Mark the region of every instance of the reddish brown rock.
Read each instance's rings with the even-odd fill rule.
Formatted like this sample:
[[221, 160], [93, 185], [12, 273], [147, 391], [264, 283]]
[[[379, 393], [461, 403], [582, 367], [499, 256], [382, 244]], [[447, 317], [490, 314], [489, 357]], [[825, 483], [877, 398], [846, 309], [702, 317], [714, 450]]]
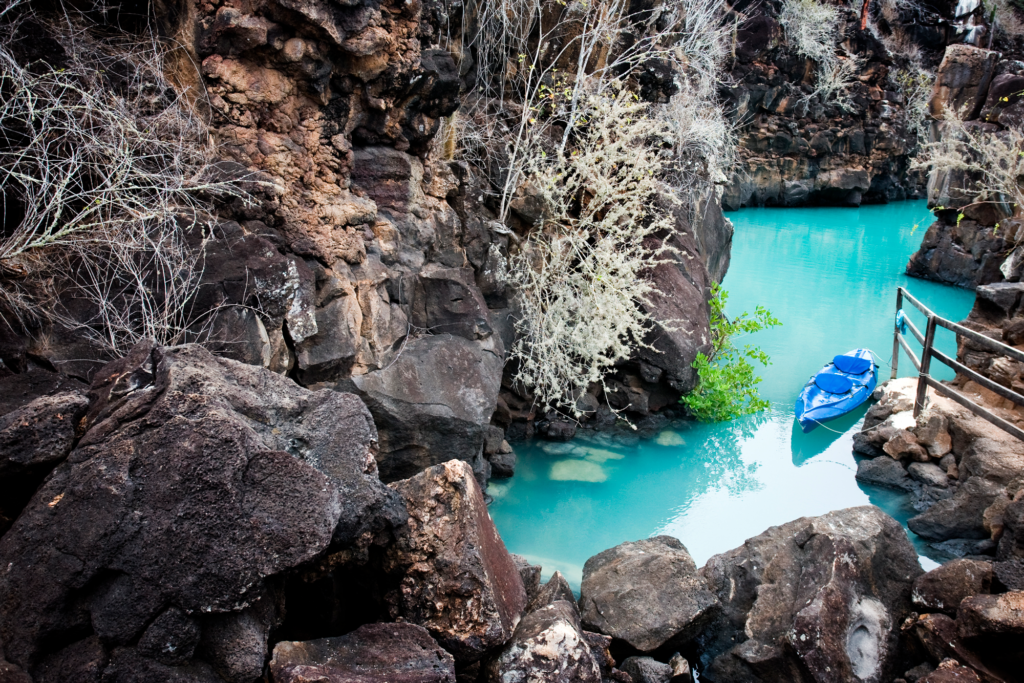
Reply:
[[1015, 591], [998, 595], [977, 595], [961, 601], [956, 620], [958, 633], [963, 643], [977, 654], [987, 667], [1003, 676], [1007, 680], [1017, 680], [1024, 668], [1024, 592]]
[[409, 512], [408, 524], [396, 530], [396, 542], [387, 550], [384, 569], [401, 577], [400, 587], [389, 596], [392, 616], [426, 627], [442, 646], [461, 661], [471, 662], [510, 639], [526, 604], [526, 593], [517, 566], [507, 551], [490, 517], [472, 470], [465, 462], [453, 460], [430, 468], [415, 476], [390, 485], [404, 498]]
[[922, 611], [935, 611], [955, 616], [962, 600], [979, 593], [989, 593], [991, 586], [993, 571], [991, 563], [964, 559], [956, 559], [920, 576], [914, 581], [912, 599], [914, 607]]
[[981, 674], [987, 680], [999, 680], [998, 676], [991, 672], [979, 656], [965, 645], [958, 636], [957, 627], [953, 619], [943, 614], [926, 614], [915, 620], [912, 625], [914, 635], [933, 661], [941, 661], [951, 658], [970, 667]]
[[275, 646], [270, 666], [273, 683], [420, 683], [455, 683], [455, 670], [453, 657], [440, 647], [423, 627], [405, 623], [383, 623], [365, 625], [344, 636], [302, 642], [284, 641]]
[[960, 637], [964, 639], [975, 638], [999, 634], [1007, 634], [1024, 636], [1024, 592], [1016, 591], [999, 595], [975, 595], [961, 603], [957, 615], [957, 621]]
[[919, 681], [922, 683], [981, 683], [981, 679], [975, 671], [967, 667], [961, 666], [956, 660], [948, 659], [940, 663], [936, 670], [932, 672]]
[[601, 663], [605, 661], [603, 652], [596, 656], [590, 646], [591, 640], [581, 628], [579, 612], [568, 585], [560, 573], [556, 572], [542, 589], [517, 627], [511, 640], [485, 667], [486, 680], [492, 683], [503, 683], [507, 681], [530, 681], [534, 683], [600, 683], [602, 679]]

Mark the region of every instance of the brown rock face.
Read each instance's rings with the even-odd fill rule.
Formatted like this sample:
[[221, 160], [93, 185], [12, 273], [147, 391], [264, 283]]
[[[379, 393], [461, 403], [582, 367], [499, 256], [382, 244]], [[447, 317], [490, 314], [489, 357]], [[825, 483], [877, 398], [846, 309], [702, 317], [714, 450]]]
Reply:
[[921, 683], [981, 683], [981, 679], [975, 671], [967, 667], [961, 666], [953, 659], [942, 661], [937, 669], [921, 679]]
[[[730, 85], [721, 90], [738, 123], [740, 163], [722, 197], [723, 205], [730, 210], [753, 205], [794, 206], [816, 204], [853, 206], [904, 199], [917, 193], [919, 182], [909, 171], [910, 160], [916, 146], [915, 133], [907, 127], [903, 96], [892, 83], [894, 61], [875, 33], [863, 30], [846, 3], [840, 3], [843, 13], [837, 39], [848, 52], [864, 60], [856, 81], [847, 88], [846, 106], [840, 106], [834, 98], [808, 94], [812, 65], [797, 52], [795, 42], [779, 23], [777, 10], [771, 5], [737, 6]], [[893, 23], [943, 23], [943, 19], [927, 9]], [[926, 36], [928, 29], [922, 29], [915, 37]]]
[[577, 605], [568, 584], [560, 573], [556, 572], [542, 589], [517, 627], [510, 642], [485, 665], [486, 680], [492, 683], [519, 680], [540, 683], [599, 683], [602, 679], [601, 665], [605, 653], [594, 653], [590, 644], [594, 638], [582, 630]]
[[954, 617], [960, 604], [965, 598], [981, 593], [988, 593], [991, 587], [993, 573], [991, 563], [964, 559], [956, 559], [918, 577], [914, 582], [912, 600], [915, 607], [922, 611], [939, 611]]
[[430, 468], [411, 478], [390, 485], [406, 502], [410, 514], [407, 525], [396, 530], [396, 542], [388, 548], [385, 560], [386, 570], [401, 577], [400, 587], [390, 598], [392, 617], [424, 626], [440, 644], [462, 662], [473, 662], [511, 637], [526, 605], [526, 594], [518, 569], [505, 547], [490, 517], [472, 470], [465, 462], [453, 460]]
[[304, 683], [312, 680], [321, 683], [455, 683], [454, 659], [439, 646], [424, 628], [411, 624], [366, 624], [344, 636], [303, 642], [285, 641], [275, 645], [270, 667], [274, 683]]
[[748, 540], [742, 547], [710, 559], [701, 571], [723, 605], [723, 617], [700, 636], [704, 666], [719, 680], [820, 681], [854, 680], [879, 682], [891, 680], [898, 655], [899, 624], [910, 610], [911, 583], [921, 572], [914, 549], [898, 523], [874, 507], [858, 507], [791, 522]]
[[930, 105], [930, 113], [938, 119], [942, 118], [946, 110], [965, 111], [968, 118], [974, 118], [979, 114], [987, 96], [989, 86], [995, 74], [996, 65], [1001, 55], [997, 52], [986, 50], [969, 45], [950, 45], [946, 51], [938, 72]]
[[1024, 592], [1017, 591], [998, 595], [976, 595], [961, 603], [957, 618], [960, 636], [965, 639], [997, 634], [1011, 634], [1024, 636]]
[[987, 668], [1000, 674], [1006, 680], [1017, 680], [1024, 669], [1024, 592], [1015, 591], [997, 595], [977, 595], [967, 598], [961, 602], [956, 619], [957, 632], [964, 645], [974, 651]]
[[623, 640], [640, 651], [652, 651], [675, 638], [682, 642], [696, 635], [715, 614], [719, 602], [707, 588], [685, 546], [677, 539], [666, 535], [624, 543], [588, 559], [584, 566], [580, 603], [583, 621], [587, 628]]

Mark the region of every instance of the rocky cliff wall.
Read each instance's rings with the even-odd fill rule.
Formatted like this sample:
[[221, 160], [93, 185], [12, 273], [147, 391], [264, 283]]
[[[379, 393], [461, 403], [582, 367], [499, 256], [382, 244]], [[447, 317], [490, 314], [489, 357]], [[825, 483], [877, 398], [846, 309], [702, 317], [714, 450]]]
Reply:
[[[216, 172], [241, 184], [251, 197], [218, 205], [219, 224], [207, 234], [189, 237], [204, 252], [202, 282], [191, 311], [202, 320], [208, 347], [222, 356], [269, 368], [306, 386], [354, 391], [368, 403], [380, 430], [380, 469], [385, 480], [403, 477], [454, 456], [471, 462], [482, 481], [490, 474], [487, 455], [498, 457], [506, 428], [522, 436], [549, 422], [530, 397], [502, 387], [505, 350], [513, 340], [509, 294], [499, 275], [509, 244], [509, 229], [497, 223], [486, 198], [486, 179], [466, 163], [447, 160], [433, 140], [444, 118], [453, 114], [473, 80], [471, 56], [460, 56], [443, 47], [463, 16], [444, 2], [289, 0], [179, 0], [155, 5], [152, 19], [171, 45], [174, 82], [192, 95], [207, 118], [220, 158]], [[614, 397], [596, 389], [583, 400], [592, 416], [607, 401], [641, 416], [668, 408], [695, 383], [691, 360], [708, 338], [708, 287], [727, 270], [732, 229], [714, 200], [698, 210], [695, 224], [680, 210], [671, 240], [679, 251], [674, 263], [661, 265], [651, 274], [659, 289], [653, 317], [673, 322], [670, 330], [652, 329], [650, 343], [658, 349], [616, 369]], [[87, 383], [109, 355], [78, 332], [59, 327], [17, 330], [2, 331], [3, 373], [52, 369]], [[134, 5], [85, 14], [88, 21], [130, 26]], [[35, 35], [48, 33], [45, 2], [38, 18], [27, 20]]]
[[[732, 110], [739, 134], [740, 162], [722, 203], [729, 209], [751, 206], [795, 206], [811, 204], [856, 206], [865, 203], [881, 203], [917, 196], [921, 180], [909, 172], [911, 157], [917, 147], [916, 134], [908, 120], [907, 103], [893, 76], [893, 69], [906, 59], [890, 53], [878, 36], [891, 30], [883, 17], [875, 17], [881, 29], [860, 30], [860, 3], [840, 3], [840, 47], [848, 54], [864, 61], [848, 90], [848, 105], [814, 94], [815, 62], [798, 54], [793, 38], [787, 38], [779, 21], [780, 3], [736, 3], [737, 27], [730, 71], [731, 81], [722, 87], [722, 95]], [[945, 45], [948, 23], [940, 12], [916, 7], [917, 16], [906, 17], [906, 26], [916, 29], [912, 39], [926, 49]]]
[[[954, 169], [937, 169], [930, 174], [927, 186], [928, 206], [936, 211], [936, 221], [928, 228], [920, 247], [907, 264], [907, 274], [972, 289], [980, 285], [1020, 279], [1023, 252], [1015, 251], [1022, 236], [1019, 211], [1008, 197], [991, 197], [979, 192], [978, 177], [969, 171]], [[966, 113], [965, 130], [982, 145], [990, 138], [1006, 138], [1009, 129], [1019, 130], [1024, 118], [1024, 105], [1019, 104], [1024, 78], [1024, 63], [1016, 59], [1018, 52], [1005, 54], [968, 45], [955, 45], [948, 47], [939, 70], [929, 109], [937, 116], [950, 109]], [[934, 126], [933, 137], [936, 141], [950, 134], [948, 124], [939, 122]], [[978, 152], [964, 149], [964, 156], [978, 156]], [[984, 159], [985, 164], [1000, 163], [996, 158]]]

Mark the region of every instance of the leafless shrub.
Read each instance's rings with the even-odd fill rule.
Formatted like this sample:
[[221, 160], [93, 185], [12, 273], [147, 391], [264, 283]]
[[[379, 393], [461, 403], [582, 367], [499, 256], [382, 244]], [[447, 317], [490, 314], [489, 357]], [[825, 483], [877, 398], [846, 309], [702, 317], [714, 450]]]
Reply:
[[579, 124], [584, 83], [588, 92], [602, 94], [615, 83], [631, 81], [654, 62], [663, 63], [679, 74], [678, 89], [710, 110], [720, 110], [714, 97], [728, 38], [722, 0], [691, 0], [665, 4], [649, 12], [631, 14], [629, 0], [605, 0], [601, 2], [569, 2], [559, 22], [542, 21], [542, 0], [490, 0], [467, 4], [467, 15], [476, 17], [474, 34], [462, 37], [461, 52], [473, 51], [477, 61], [479, 84], [476, 96], [468, 98], [458, 118], [461, 123], [459, 147], [476, 162], [489, 155], [501, 158], [496, 190], [500, 221], [508, 218], [509, 204], [524, 180], [525, 169], [551, 139], [562, 152], [569, 146]]
[[43, 314], [65, 325], [75, 325], [117, 355], [143, 337], [169, 343], [188, 323], [188, 306], [201, 275], [202, 237], [187, 237], [212, 221], [211, 201], [214, 196], [245, 196], [236, 183], [219, 179], [213, 172], [214, 150], [205, 122], [165, 77], [163, 45], [153, 36], [129, 41], [125, 38], [99, 40], [67, 17], [51, 29], [66, 53], [60, 68], [42, 64], [20, 65], [12, 49], [15, 25], [8, 22], [0, 36], [0, 186], [5, 197], [4, 218], [10, 228], [0, 242], [0, 267], [60, 275], [71, 300], [86, 301], [95, 314], [87, 322], [59, 307], [41, 312], [41, 302], [9, 287], [0, 287], [8, 303], [31, 315]]
[[918, 139], [919, 143], [926, 143], [931, 119], [929, 109], [929, 105], [932, 95], [935, 76], [930, 72], [918, 66], [912, 64], [905, 68], [896, 69], [890, 72], [890, 79], [895, 85], [898, 92], [904, 97], [903, 114], [908, 132], [915, 134]]
[[842, 108], [850, 108], [849, 88], [854, 82], [862, 67], [862, 59], [854, 54], [839, 56], [836, 46], [841, 42], [840, 27], [842, 16], [840, 8], [814, 0], [784, 0], [779, 18], [789, 42], [799, 54], [814, 61], [817, 66], [815, 89], [807, 98], [817, 95], [824, 101], [833, 100]]
[[962, 180], [960, 187], [952, 188], [973, 199], [974, 203], [992, 203], [1009, 204], [1011, 209], [1024, 206], [1024, 131], [1020, 127], [1010, 126], [1000, 131], [990, 132], [982, 126], [966, 121], [964, 112], [948, 110], [939, 125], [941, 134], [938, 142], [925, 144], [914, 166]]
[[[591, 382], [599, 382], [614, 364], [631, 356], [652, 322], [641, 304], [652, 288], [643, 273], [661, 258], [644, 239], [671, 226], [664, 202], [678, 202], [692, 210], [728, 178], [734, 159], [735, 136], [716, 95], [733, 26], [725, 24], [724, 0], [684, 0], [633, 13], [629, 0], [566, 3], [557, 21], [543, 14], [541, 0], [479, 0], [467, 4], [467, 16], [475, 16], [475, 32], [457, 38], [454, 51], [475, 56], [479, 86], [448, 125], [454, 126], [454, 154], [473, 163], [491, 177], [499, 222], [509, 224], [513, 204], [526, 191], [545, 205], [544, 217], [511, 251], [508, 277], [518, 301], [517, 340], [509, 354], [518, 381], [532, 390], [539, 401], [576, 412], [574, 396]], [[644, 104], [634, 96], [648, 68], [673, 73], [675, 94], [666, 101]]]
[[529, 165], [530, 182], [545, 206], [545, 220], [526, 245], [509, 260], [508, 280], [517, 290], [520, 313], [516, 324], [517, 340], [508, 354], [518, 380], [545, 404], [550, 402], [578, 415], [575, 398], [590, 382], [601, 382], [613, 364], [629, 356], [641, 342], [650, 322], [641, 305], [653, 288], [642, 272], [656, 264], [662, 252], [645, 244], [648, 237], [672, 227], [672, 217], [659, 200], [665, 189], [659, 179], [667, 161], [649, 140], [669, 137], [668, 126], [650, 115], [649, 107], [623, 88], [599, 92], [582, 90], [579, 102], [581, 116], [588, 120], [571, 150], [560, 150], [550, 156], [531, 158]]

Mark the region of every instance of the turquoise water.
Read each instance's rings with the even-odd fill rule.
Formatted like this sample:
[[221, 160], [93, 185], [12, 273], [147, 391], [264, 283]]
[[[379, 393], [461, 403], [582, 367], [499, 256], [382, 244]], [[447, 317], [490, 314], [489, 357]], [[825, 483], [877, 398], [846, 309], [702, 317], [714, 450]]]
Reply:
[[[730, 270], [722, 286], [729, 291], [728, 312], [735, 314], [765, 304], [784, 325], [746, 338], [770, 353], [774, 363], [762, 371], [761, 395], [773, 403], [769, 412], [725, 424], [683, 423], [649, 440], [624, 440], [593, 434], [564, 445], [538, 441], [517, 445], [518, 465], [513, 479], [492, 481], [487, 491], [494, 497], [490, 512], [508, 548], [543, 566], [545, 576], [558, 569], [578, 588], [584, 562], [594, 554], [625, 541], [666, 533], [682, 540], [700, 567], [711, 555], [736, 547], [771, 525], [840, 508], [875, 503], [904, 523], [914, 512], [900, 507], [900, 498], [883, 490], [859, 486], [854, 477], [856, 466], [851, 444], [867, 406], [806, 435], [795, 425], [793, 403], [807, 379], [836, 354], [866, 346], [890, 362], [896, 286], [901, 285], [942, 316], [958, 320], [968, 315], [974, 293], [906, 277], [903, 271], [931, 219], [923, 201], [858, 208], [747, 209], [729, 214], [736, 227]], [[946, 352], [956, 352], [952, 335], [940, 328], [937, 342]], [[914, 370], [905, 355], [899, 362], [902, 377]], [[889, 377], [889, 367], [880, 368], [881, 380]]]

